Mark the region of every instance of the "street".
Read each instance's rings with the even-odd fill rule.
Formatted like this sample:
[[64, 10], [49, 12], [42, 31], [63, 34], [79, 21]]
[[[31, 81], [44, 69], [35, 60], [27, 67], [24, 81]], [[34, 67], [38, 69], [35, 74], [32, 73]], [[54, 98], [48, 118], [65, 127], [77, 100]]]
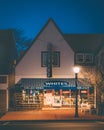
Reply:
[[57, 129], [64, 130], [104, 130], [104, 122], [100, 121], [15, 121], [17, 122], [13, 121], [11, 122], [7, 121], [7, 123], [5, 120], [4, 122], [0, 122], [0, 130], [59, 130]]

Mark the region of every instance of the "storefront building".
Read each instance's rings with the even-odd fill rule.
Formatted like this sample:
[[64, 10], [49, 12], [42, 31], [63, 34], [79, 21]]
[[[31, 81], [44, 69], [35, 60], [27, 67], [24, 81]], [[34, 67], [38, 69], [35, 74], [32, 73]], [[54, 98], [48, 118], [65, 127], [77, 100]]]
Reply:
[[[73, 79], [50, 79], [46, 79], [24, 78], [19, 81], [12, 90], [11, 90], [14, 95], [14, 98], [13, 98], [15, 106], [14, 106], [16, 110], [28, 110], [33, 109], [31, 110], [37, 109], [54, 108], [74, 108], [75, 106], [75, 101], [76, 91], [75, 80]], [[78, 104], [79, 108], [81, 108], [81, 104], [86, 103], [91, 104], [89, 105], [94, 105], [94, 92], [92, 92], [93, 86], [87, 83], [86, 86], [81, 82], [81, 78], [79, 82], [78, 80]], [[85, 81], [86, 83], [86, 80]]]
[[[51, 108], [59, 107], [58, 108], [74, 107], [75, 105], [75, 93], [76, 89], [75, 80], [75, 75], [73, 71], [73, 68], [75, 64], [75, 52], [71, 45], [70, 47], [70, 42], [67, 42], [67, 41], [63, 35], [60, 30], [52, 19], [50, 19], [35, 39], [30, 47], [23, 56], [17, 64], [15, 68], [15, 86], [13, 86], [11, 90], [10, 88], [12, 98], [11, 103], [16, 110], [23, 110]], [[80, 108], [82, 103], [86, 103], [90, 105], [90, 106], [94, 106], [95, 102], [94, 103], [95, 98], [94, 93], [94, 88], [89, 82], [88, 77], [83, 78], [83, 77], [78, 76], [78, 104]], [[91, 53], [87, 53], [84, 51], [86, 54], [87, 63], [93, 64], [92, 62], [93, 58]], [[81, 54], [83, 53], [79, 53], [77, 56], [77, 61], [81, 61], [82, 59]]]

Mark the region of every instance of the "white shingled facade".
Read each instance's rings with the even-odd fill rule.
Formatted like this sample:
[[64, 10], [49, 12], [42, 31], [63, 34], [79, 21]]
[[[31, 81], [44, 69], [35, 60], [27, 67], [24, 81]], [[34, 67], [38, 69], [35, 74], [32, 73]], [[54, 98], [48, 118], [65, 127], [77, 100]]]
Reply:
[[15, 79], [16, 83], [22, 78], [47, 78], [47, 68], [45, 67], [41, 67], [41, 52], [47, 50], [47, 44], [51, 43], [53, 47], [54, 51], [59, 51], [60, 53], [60, 67], [53, 67], [52, 70], [52, 78], [73, 78], [74, 76], [73, 70], [74, 62], [74, 52], [67, 42], [65, 40], [63, 36], [52, 20], [49, 20], [49, 21], [44, 28], [37, 37], [34, 41], [32, 45], [25, 54], [17, 65], [15, 69]]

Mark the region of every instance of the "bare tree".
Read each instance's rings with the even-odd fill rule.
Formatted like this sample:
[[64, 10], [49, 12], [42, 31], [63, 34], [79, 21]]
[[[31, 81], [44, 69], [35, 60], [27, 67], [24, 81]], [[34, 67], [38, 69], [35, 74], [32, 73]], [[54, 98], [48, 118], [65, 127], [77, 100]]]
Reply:
[[[104, 75], [101, 70], [100, 68], [92, 67], [88, 68], [90, 67], [85, 67], [81, 68], [81, 71], [80, 76], [84, 78], [87, 78], [94, 87], [94, 88], [96, 92], [96, 106], [98, 109], [97, 108], [98, 112], [102, 110], [100, 108], [99, 110], [99, 105], [103, 104], [102, 103], [102, 96], [104, 96]], [[104, 101], [103, 102], [104, 104]]]
[[104, 86], [103, 87], [104, 81], [104, 75], [101, 70], [95, 67], [83, 67], [82, 66], [81, 71], [80, 73], [81, 77], [89, 79], [90, 83], [95, 85], [100, 89], [102, 90]]
[[14, 34], [15, 39], [17, 48], [18, 50], [19, 58], [21, 56], [21, 52], [25, 52], [23, 51], [27, 50], [27, 47], [28, 49], [32, 42], [32, 39], [28, 38], [25, 36], [24, 35], [24, 31], [19, 29], [12, 29], [12, 30]]

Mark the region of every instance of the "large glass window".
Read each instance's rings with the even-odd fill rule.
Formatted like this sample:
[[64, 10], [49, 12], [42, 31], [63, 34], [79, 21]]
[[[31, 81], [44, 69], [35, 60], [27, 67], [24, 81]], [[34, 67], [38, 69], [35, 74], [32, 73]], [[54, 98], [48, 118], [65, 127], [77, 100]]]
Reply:
[[[52, 53], [52, 63], [53, 67], [60, 67], [60, 52], [56, 51], [55, 51], [53, 52]], [[47, 51], [43, 51], [41, 54], [41, 66], [43, 67], [47, 67], [48, 51], [47, 53]]]

